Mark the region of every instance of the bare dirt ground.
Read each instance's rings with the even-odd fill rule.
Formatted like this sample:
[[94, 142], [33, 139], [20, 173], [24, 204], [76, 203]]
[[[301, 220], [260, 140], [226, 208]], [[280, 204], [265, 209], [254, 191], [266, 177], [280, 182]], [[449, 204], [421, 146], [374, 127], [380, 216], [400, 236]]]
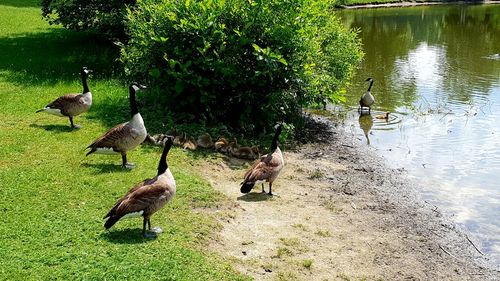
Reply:
[[250, 166], [250, 162], [232, 158], [221, 158], [209, 160], [196, 168], [218, 190], [227, 196], [232, 203], [227, 207], [216, 212], [223, 228], [210, 245], [211, 249], [231, 261], [237, 269], [257, 280], [500, 280], [500, 272], [480, 253], [475, 249], [469, 237], [435, 207], [419, 201], [415, 195], [414, 184], [407, 181], [404, 171], [389, 169], [384, 165], [384, 161], [365, 148], [353, 143], [330, 123], [316, 117], [309, 127], [308, 135], [315, 138], [312, 143], [284, 152], [285, 167], [273, 186], [273, 190], [278, 196], [271, 197], [262, 193], [259, 185], [252, 192], [245, 195], [240, 193], [239, 186], [246, 168]]

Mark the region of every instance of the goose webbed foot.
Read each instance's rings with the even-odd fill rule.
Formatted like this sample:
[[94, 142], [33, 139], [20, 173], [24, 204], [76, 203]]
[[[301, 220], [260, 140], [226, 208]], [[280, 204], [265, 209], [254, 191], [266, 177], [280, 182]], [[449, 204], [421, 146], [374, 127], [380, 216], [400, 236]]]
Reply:
[[122, 154], [122, 166], [127, 169], [132, 169], [136, 166], [135, 165], [134, 163], [128, 163], [126, 154]]
[[145, 238], [149, 238], [153, 239], [157, 238], [159, 234], [163, 232], [163, 230], [159, 227], [154, 227], [151, 229], [150, 227], [149, 231], [143, 233]]
[[135, 168], [136, 165], [133, 163], [125, 163], [124, 165], [123, 163], [123, 168], [127, 169], [131, 169]]
[[69, 119], [71, 126], [73, 129], [80, 129], [81, 127], [80, 125], [74, 124], [73, 119], [74, 118], [70, 116]]
[[150, 231], [154, 233], [159, 234], [163, 232], [163, 229], [157, 226], [155, 227], [153, 227]]
[[270, 196], [274, 196], [279, 197], [279, 195], [277, 194], [272, 192], [272, 185], [270, 182], [269, 187], [269, 192], [267, 194]]
[[148, 232], [150, 231], [144, 233], [144, 238], [151, 239], [156, 239], [158, 235], [156, 234], [158, 233], [152, 232]]

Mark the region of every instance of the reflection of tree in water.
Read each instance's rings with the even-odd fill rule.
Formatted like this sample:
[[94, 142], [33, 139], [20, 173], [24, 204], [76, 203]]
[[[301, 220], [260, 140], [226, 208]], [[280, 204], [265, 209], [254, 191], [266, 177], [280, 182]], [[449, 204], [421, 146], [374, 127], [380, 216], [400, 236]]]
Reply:
[[[362, 81], [368, 77], [374, 77], [376, 82], [373, 92], [377, 100], [376, 108], [391, 111], [398, 107], [413, 104], [421, 93], [417, 93], [416, 70], [409, 56], [422, 50], [422, 44], [429, 46], [436, 55], [434, 74], [444, 77], [430, 94], [434, 94], [439, 87], [449, 93], [449, 97], [438, 97], [445, 99], [451, 99], [462, 102], [470, 102], [472, 95], [485, 94], [491, 89], [494, 79], [481, 79], [485, 77], [500, 77], [497, 62], [481, 58], [499, 51], [495, 48], [499, 41], [500, 27], [500, 6], [460, 6], [420, 7], [389, 9], [355, 10], [341, 11], [340, 15], [351, 28], [358, 28], [362, 30], [360, 36], [364, 45], [365, 58], [348, 92], [347, 104], [356, 105], [360, 96], [365, 90]], [[402, 74], [401, 69], [407, 69]]]
[[454, 12], [448, 14], [445, 18], [445, 23], [452, 28], [447, 28], [444, 33], [443, 36], [447, 46], [447, 53], [449, 68], [448, 77], [445, 81], [444, 87], [449, 94], [448, 98], [454, 100], [464, 103], [473, 102], [472, 98], [479, 95], [487, 95], [492, 86], [492, 82], [500, 76], [500, 70], [498, 63], [489, 60], [484, 57], [499, 51], [498, 47], [500, 30], [500, 7], [496, 6], [489, 9], [487, 13], [480, 6], [460, 7], [454, 7]]

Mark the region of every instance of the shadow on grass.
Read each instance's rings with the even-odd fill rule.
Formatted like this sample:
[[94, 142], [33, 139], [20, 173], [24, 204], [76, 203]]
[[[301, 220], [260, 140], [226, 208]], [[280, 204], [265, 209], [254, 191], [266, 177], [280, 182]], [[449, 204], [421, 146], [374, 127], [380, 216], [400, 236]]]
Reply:
[[[29, 86], [41, 86], [48, 88], [62, 82], [80, 84], [80, 70], [84, 65], [94, 71], [89, 78], [89, 86], [92, 91], [97, 81], [104, 82], [111, 79], [124, 80], [122, 67], [118, 61], [120, 48], [96, 34], [83, 32], [74, 32], [57, 28], [53, 28], [36, 33], [28, 33], [18, 34], [14, 37], [0, 37], [0, 72], [5, 71], [4, 79], [8, 82], [18, 85]], [[86, 116], [86, 118], [99, 121], [109, 128], [130, 120], [130, 110], [128, 98], [128, 82], [124, 81], [123, 88], [118, 95], [94, 92], [94, 98], [99, 101], [94, 104]], [[137, 93], [139, 108], [148, 128], [153, 130], [155, 126], [161, 127], [162, 123], [156, 112], [149, 112], [148, 97], [148, 90]], [[44, 101], [40, 104], [44, 105], [52, 100], [41, 97], [36, 97]], [[106, 89], [105, 83], [101, 83], [101, 89]], [[75, 91], [80, 90], [80, 85]], [[165, 132], [169, 128], [163, 128]]]
[[[95, 34], [70, 32], [62, 29], [52, 29], [43, 32], [19, 34], [15, 37], [0, 37], [0, 71], [8, 71], [6, 79], [18, 84], [27, 85], [44, 85], [61, 81], [71, 81], [80, 80], [79, 72], [82, 66], [86, 66], [94, 70], [94, 78], [98, 79], [116, 77], [120, 69], [116, 60], [119, 54], [118, 48]], [[93, 79], [89, 79], [90, 87]]]
[[142, 234], [142, 229], [137, 228], [133, 229], [127, 228], [129, 229], [117, 230], [108, 230], [102, 233], [101, 236], [104, 239], [110, 242], [120, 244], [133, 244], [146, 243], [155, 240], [146, 238]]
[[41, 0], [2, 0], [0, 3], [0, 5], [17, 7], [20, 8], [26, 7], [30, 7], [41, 8], [41, 3], [40, 5]]
[[73, 129], [69, 124], [67, 125], [54, 124], [46, 125], [30, 124], [29, 127], [46, 130], [47, 131], [55, 132], [60, 133], [70, 132], [77, 131], [77, 129]]
[[[130, 172], [131, 170], [132, 169], [127, 169], [121, 166], [121, 164], [117, 164], [105, 163], [83, 163], [82, 162], [81, 167], [85, 168], [89, 168], [96, 172], [96, 173], [100, 173], [121, 172]], [[121, 163], [121, 159], [119, 156], [117, 161]]]
[[266, 201], [271, 199], [274, 198], [266, 193], [256, 192], [251, 192], [253, 193], [248, 193], [237, 198], [237, 200], [239, 200], [249, 202], [255, 202]]

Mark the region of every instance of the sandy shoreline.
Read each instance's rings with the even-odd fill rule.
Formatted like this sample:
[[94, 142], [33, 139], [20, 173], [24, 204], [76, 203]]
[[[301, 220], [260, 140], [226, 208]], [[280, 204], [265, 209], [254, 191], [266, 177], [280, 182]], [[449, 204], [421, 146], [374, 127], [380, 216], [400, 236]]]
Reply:
[[260, 188], [256, 188], [248, 195], [240, 194], [238, 186], [245, 169], [250, 163], [236, 159], [218, 157], [198, 166], [199, 173], [211, 182], [214, 188], [229, 197], [228, 204], [212, 212], [224, 226], [209, 248], [230, 261], [240, 271], [258, 280], [380, 280], [500, 280], [500, 269], [474, 247], [474, 239], [461, 230], [435, 207], [420, 201], [416, 195], [414, 183], [409, 182], [403, 170], [387, 168], [383, 160], [359, 142], [355, 142], [334, 124], [321, 117], [316, 117], [308, 132], [317, 139], [293, 151], [287, 150], [284, 155], [286, 166], [272, 189], [280, 196], [271, 198], [260, 193]]

